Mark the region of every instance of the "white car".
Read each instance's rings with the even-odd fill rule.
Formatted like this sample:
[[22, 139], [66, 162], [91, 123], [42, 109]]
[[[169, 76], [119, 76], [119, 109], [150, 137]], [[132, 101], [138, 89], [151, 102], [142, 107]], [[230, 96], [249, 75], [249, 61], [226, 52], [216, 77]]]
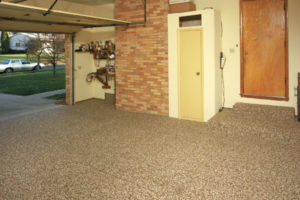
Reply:
[[24, 59], [4, 59], [0, 64], [0, 72], [10, 73], [13, 72], [22, 71], [35, 70], [39, 70], [43, 67], [45, 67], [45, 65], [41, 63], [38, 66], [38, 63], [32, 63]]

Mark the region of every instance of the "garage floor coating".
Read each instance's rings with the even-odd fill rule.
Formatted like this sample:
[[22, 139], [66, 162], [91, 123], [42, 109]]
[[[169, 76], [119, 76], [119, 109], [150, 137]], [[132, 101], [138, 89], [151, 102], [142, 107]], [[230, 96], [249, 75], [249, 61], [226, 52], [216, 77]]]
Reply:
[[207, 124], [174, 119], [166, 117], [115, 110], [111, 104], [98, 100], [91, 100], [75, 105], [28, 115], [26, 119], [20, 118], [8, 123], [4, 121], [0, 123], [0, 199], [132, 199], [293, 199], [300, 199], [300, 123], [288, 117], [279, 118], [278, 112], [265, 112], [259, 109], [253, 110], [246, 109], [242, 106], [237, 106], [233, 109], [223, 111]]

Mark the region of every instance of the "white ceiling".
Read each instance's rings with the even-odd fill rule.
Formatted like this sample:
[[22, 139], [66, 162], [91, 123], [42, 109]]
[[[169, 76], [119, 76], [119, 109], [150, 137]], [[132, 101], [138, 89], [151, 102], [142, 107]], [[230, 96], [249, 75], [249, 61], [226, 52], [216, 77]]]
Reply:
[[114, 3], [114, 0], [63, 0], [66, 1], [72, 2], [88, 5], [99, 5], [111, 3]]

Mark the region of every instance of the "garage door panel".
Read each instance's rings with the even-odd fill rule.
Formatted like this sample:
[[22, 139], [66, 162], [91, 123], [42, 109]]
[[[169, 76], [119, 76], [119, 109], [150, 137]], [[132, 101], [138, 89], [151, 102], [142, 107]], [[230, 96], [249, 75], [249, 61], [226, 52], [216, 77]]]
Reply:
[[76, 32], [82, 29], [82, 28], [93, 27], [112, 25], [125, 25], [131, 22], [119, 20], [99, 17], [87, 15], [76, 13], [67, 12], [58, 10], [51, 10], [51, 12], [45, 16], [43, 14], [49, 9], [18, 4], [4, 2], [0, 2], [0, 19], [1, 23], [0, 28], [1, 30], [18, 31], [41, 32], [60, 32], [67, 33]]

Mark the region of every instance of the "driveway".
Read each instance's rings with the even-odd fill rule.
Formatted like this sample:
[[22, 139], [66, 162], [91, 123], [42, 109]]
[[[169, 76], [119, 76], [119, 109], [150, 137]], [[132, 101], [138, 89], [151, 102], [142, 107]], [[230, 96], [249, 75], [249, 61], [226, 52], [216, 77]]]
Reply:
[[4, 94], [0, 94], [0, 121], [7, 120], [11, 119], [18, 116], [21, 116], [45, 110], [57, 108], [61, 107], [62, 106], [55, 105], [56, 100], [45, 99], [45, 97], [51, 96], [57, 94], [63, 93], [66, 91], [64, 89], [48, 92], [32, 95], [27, 96], [23, 96]]

